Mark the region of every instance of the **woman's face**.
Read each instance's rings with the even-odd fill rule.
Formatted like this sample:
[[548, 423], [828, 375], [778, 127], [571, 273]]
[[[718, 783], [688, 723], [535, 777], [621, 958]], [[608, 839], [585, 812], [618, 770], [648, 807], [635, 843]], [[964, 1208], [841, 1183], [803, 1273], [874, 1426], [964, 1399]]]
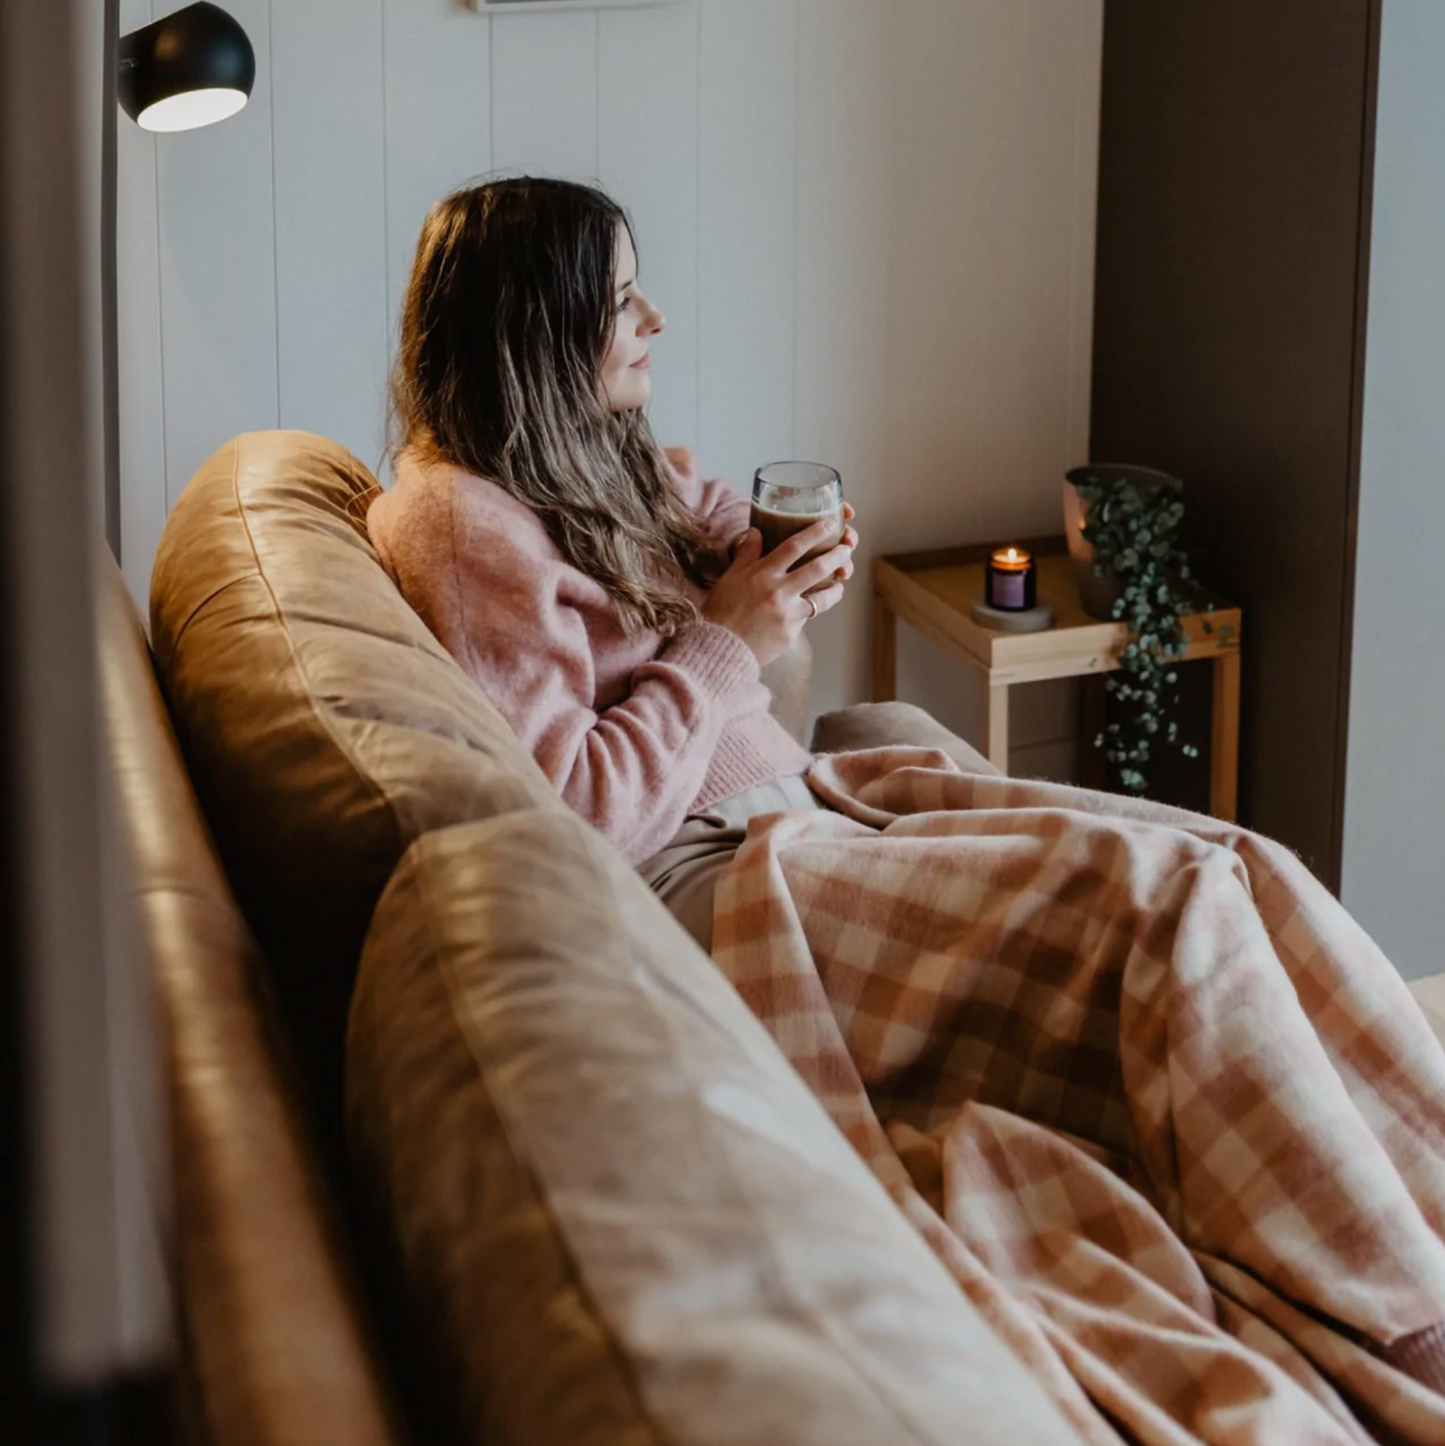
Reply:
[[637, 283], [637, 257], [626, 226], [619, 226], [617, 233], [615, 272], [617, 287], [614, 303], [616, 309], [611, 343], [601, 365], [600, 386], [604, 400], [612, 412], [641, 409], [651, 397], [650, 341], [665, 328], [665, 317], [645, 296]]

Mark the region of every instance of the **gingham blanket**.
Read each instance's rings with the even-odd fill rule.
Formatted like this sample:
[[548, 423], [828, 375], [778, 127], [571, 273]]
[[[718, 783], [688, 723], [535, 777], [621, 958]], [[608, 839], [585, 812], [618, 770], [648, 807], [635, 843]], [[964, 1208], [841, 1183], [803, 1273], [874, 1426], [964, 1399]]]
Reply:
[[1445, 1057], [1393, 967], [1289, 850], [1230, 825], [1150, 804], [1043, 783], [968, 775], [931, 750], [888, 749], [819, 759], [809, 781], [832, 810], [759, 818], [717, 886], [713, 957], [955, 1276], [1091, 1443], [1445, 1443]]

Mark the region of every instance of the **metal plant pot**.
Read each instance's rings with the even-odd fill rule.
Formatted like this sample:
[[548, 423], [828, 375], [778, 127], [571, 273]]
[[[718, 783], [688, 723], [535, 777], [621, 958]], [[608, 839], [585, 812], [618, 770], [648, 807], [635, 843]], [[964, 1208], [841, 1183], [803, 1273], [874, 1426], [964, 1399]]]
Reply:
[[1152, 468], [1115, 464], [1097, 464], [1073, 468], [1066, 474], [1063, 489], [1063, 503], [1065, 530], [1074, 576], [1082, 607], [1088, 616], [1101, 620], [1113, 620], [1113, 610], [1122, 592], [1122, 585], [1113, 577], [1095, 575], [1096, 552], [1093, 544], [1083, 536], [1087, 524], [1086, 507], [1075, 486], [1079, 481], [1094, 480], [1107, 486], [1111, 483], [1129, 481], [1155, 487], [1170, 483], [1173, 479], [1167, 474]]

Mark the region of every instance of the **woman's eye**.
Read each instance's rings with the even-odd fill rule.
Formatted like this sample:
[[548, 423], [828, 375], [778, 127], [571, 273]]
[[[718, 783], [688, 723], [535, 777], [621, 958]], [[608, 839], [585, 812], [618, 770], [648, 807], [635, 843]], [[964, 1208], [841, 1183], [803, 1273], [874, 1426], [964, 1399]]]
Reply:
[[619, 302], [618, 309], [619, 312], [625, 312], [631, 309], [632, 301], [632, 297], [625, 297]]

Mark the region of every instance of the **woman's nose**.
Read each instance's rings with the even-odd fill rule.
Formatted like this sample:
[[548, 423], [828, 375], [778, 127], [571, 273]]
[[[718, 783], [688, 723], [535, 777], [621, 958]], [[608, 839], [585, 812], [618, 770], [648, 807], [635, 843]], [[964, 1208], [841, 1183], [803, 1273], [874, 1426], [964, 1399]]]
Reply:
[[665, 314], [658, 308], [649, 304], [645, 320], [645, 330], [647, 335], [656, 335], [665, 330], [667, 322]]

